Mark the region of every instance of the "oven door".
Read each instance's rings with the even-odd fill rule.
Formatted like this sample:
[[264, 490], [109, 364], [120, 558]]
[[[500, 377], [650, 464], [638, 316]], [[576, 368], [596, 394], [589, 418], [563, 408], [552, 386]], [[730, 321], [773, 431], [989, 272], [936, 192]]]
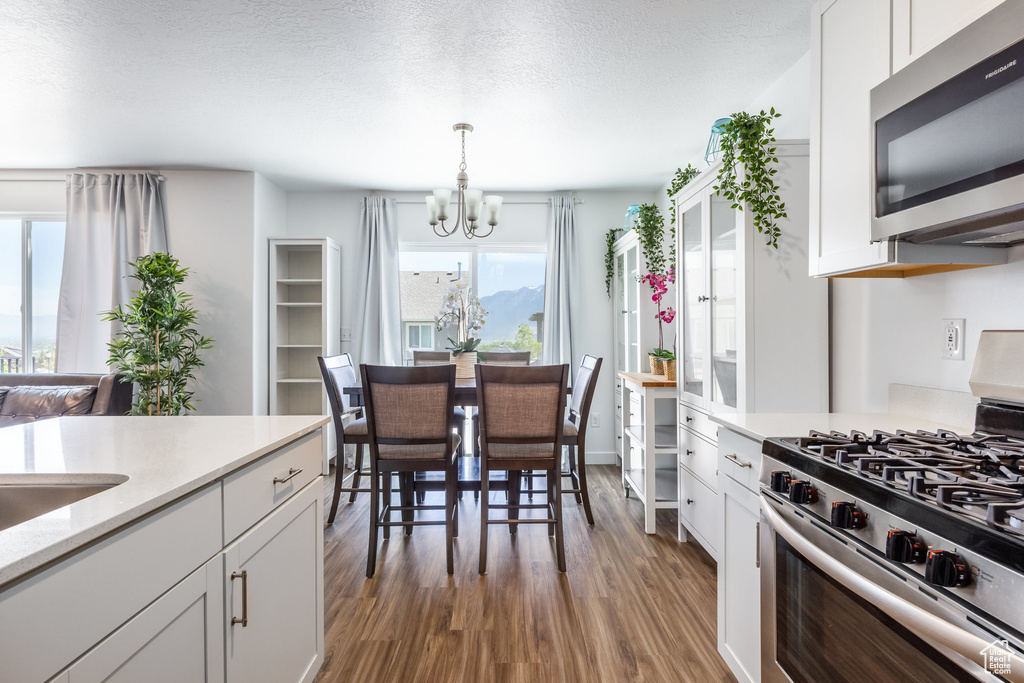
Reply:
[[998, 635], [980, 627], [981, 620], [911, 576], [896, 572], [793, 507], [762, 493], [761, 540], [762, 681], [770, 683], [790, 681], [794, 683], [920, 681], [1024, 681], [1024, 660], [1012, 655], [1007, 663], [992, 662], [1003, 678], [997, 678], [986, 670], [986, 653]]

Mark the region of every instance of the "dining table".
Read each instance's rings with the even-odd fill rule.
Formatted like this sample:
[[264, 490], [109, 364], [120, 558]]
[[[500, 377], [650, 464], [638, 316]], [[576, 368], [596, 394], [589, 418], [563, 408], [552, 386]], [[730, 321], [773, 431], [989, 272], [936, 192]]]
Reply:
[[[473, 407], [478, 406], [476, 382], [475, 377], [456, 380], [454, 405], [458, 406], [468, 406]], [[351, 396], [351, 406], [364, 406], [363, 390], [362, 386], [358, 384], [344, 387], [342, 391], [345, 394]]]

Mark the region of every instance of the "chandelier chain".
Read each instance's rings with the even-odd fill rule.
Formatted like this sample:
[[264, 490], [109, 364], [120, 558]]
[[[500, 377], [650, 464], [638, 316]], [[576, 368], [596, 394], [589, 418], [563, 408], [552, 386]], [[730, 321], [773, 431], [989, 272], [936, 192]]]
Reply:
[[466, 163], [465, 152], [465, 130], [461, 130], [462, 148], [462, 158], [460, 166], [460, 171], [465, 171], [467, 167]]

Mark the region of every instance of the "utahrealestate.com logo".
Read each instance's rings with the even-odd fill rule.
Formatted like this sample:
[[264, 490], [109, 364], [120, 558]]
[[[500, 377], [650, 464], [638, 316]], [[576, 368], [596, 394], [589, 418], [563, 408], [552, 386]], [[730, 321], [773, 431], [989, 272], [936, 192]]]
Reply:
[[1012, 661], [1015, 654], [1010, 648], [1007, 640], [999, 640], [997, 639], [979, 652], [984, 658], [984, 666], [985, 670], [993, 674], [1000, 675], [1007, 675], [1011, 674]]

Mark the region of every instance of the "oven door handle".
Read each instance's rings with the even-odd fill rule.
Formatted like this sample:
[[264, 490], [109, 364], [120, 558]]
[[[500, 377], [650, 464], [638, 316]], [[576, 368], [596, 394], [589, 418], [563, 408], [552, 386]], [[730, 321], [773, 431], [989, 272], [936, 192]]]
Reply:
[[[981, 653], [992, 644], [920, 608], [877, 586], [826, 553], [813, 544], [791, 526], [762, 495], [761, 507], [762, 513], [777, 533], [798, 552], [809, 561], [842, 585], [876, 607], [919, 636], [974, 662], [984, 671], [986, 657]], [[1016, 653], [1011, 653], [1011, 673], [1003, 674], [1005, 680], [1024, 683], [1024, 660]]]

